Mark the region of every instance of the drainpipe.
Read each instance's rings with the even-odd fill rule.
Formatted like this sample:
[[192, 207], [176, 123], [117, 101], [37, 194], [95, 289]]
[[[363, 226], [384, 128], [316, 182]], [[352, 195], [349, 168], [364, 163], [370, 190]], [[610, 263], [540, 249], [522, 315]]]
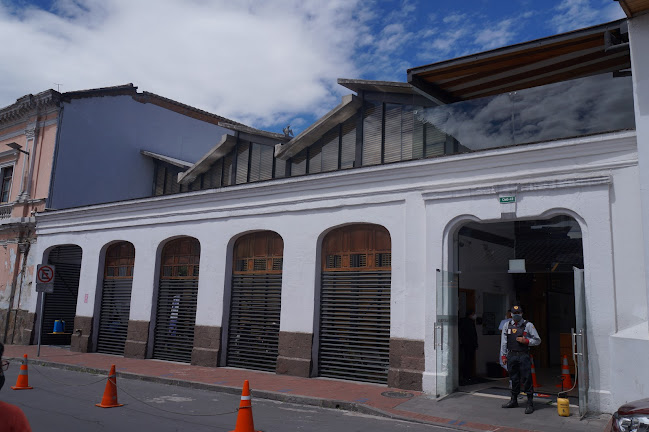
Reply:
[[18, 299], [16, 308], [16, 312], [14, 314], [13, 329], [11, 340], [11, 344], [15, 343], [14, 342], [15, 332], [17, 320], [17, 313], [20, 309], [22, 290], [27, 264], [27, 260], [29, 253], [31, 245], [30, 237], [29, 232], [26, 236], [26, 241], [19, 243], [19, 248], [21, 251], [23, 256], [21, 269], [20, 274], [20, 282], [18, 286]]
[[23, 233], [19, 231], [17, 246], [17, 250], [16, 257], [14, 265], [14, 270], [12, 280], [12, 284], [10, 297], [8, 305], [7, 313], [5, 319], [5, 326], [4, 330], [3, 343], [7, 342], [8, 331], [8, 327], [10, 322], [10, 316], [13, 305], [16, 290], [17, 282], [19, 271], [19, 266], [22, 253], [21, 249], [23, 249], [21, 246], [23, 238]]

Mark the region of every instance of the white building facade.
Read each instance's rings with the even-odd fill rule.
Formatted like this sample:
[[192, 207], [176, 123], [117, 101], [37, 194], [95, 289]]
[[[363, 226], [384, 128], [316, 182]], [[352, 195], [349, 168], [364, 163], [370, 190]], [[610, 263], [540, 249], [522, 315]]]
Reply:
[[[301, 176], [274, 176], [266, 182], [251, 182], [252, 156], [248, 160], [248, 181], [191, 192], [37, 214], [38, 256], [44, 264], [58, 247], [75, 244], [82, 250], [72, 350], [96, 351], [101, 334], [107, 279], [122, 277], [129, 280], [128, 325], [124, 329], [124, 356], [160, 358], [160, 338], [180, 335], [183, 313], [188, 313], [190, 323], [183, 361], [215, 367], [233, 365], [239, 345], [233, 327], [256, 318], [239, 318], [234, 306], [248, 305], [254, 316], [257, 296], [247, 304], [239, 287], [252, 263], [281, 281], [281, 296], [276, 302], [279, 324], [269, 318], [262, 330], [277, 325], [272, 344], [263, 335], [249, 341], [277, 361], [270, 366], [280, 373], [302, 376], [346, 376], [350, 363], [331, 364], [323, 360], [323, 353], [331, 349], [375, 359], [378, 366], [359, 366], [347, 379], [380, 382], [396, 388], [415, 389], [442, 396], [455, 390], [457, 343], [453, 330], [458, 318], [455, 277], [461, 269], [458, 236], [464, 225], [546, 220], [561, 216], [577, 222], [584, 267], [575, 269], [575, 309], [584, 301], [584, 309], [576, 312], [576, 351], [581, 351], [580, 406], [583, 411], [613, 412], [621, 403], [648, 396], [649, 371], [629, 365], [649, 356], [648, 291], [644, 269], [648, 251], [643, 235], [645, 202], [642, 147], [648, 140], [646, 104], [649, 95], [646, 55], [631, 47], [635, 128], [598, 130], [575, 137], [553, 137], [519, 145], [469, 145], [463, 130], [453, 133], [435, 120], [428, 123], [447, 133], [438, 158], [403, 158], [390, 164], [351, 164], [354, 168], [340, 169], [344, 157], [338, 156], [338, 169]], [[296, 170], [298, 157], [335, 124], [343, 124], [360, 105], [353, 96], [295, 139], [275, 149], [275, 157], [285, 157]], [[130, 267], [118, 276], [109, 271], [110, 247], [121, 242], [132, 244]], [[383, 119], [391, 112], [386, 106], [402, 96], [415, 100], [411, 86], [381, 83]], [[244, 252], [240, 240], [256, 233], [272, 233], [274, 243], [258, 254]], [[631, 44], [649, 44], [649, 17], [641, 16], [630, 20]], [[185, 175], [193, 181], [226, 154], [218, 147]], [[625, 29], [620, 23], [563, 36], [573, 45], [581, 38]], [[366, 274], [389, 281], [387, 294], [372, 278], [371, 294], [361, 293], [366, 286], [350, 279]], [[338, 302], [353, 304], [368, 317], [366, 324], [348, 319], [351, 314], [333, 306]], [[364, 100], [380, 84], [346, 82]], [[354, 333], [356, 348], [342, 348], [345, 331]], [[332, 236], [339, 234], [346, 252], [335, 255]], [[335, 283], [334, 270], [346, 267], [357, 269]], [[388, 135], [382, 135], [380, 162], [387, 161]], [[184, 238], [190, 246], [179, 246], [174, 256], [166, 247]], [[384, 339], [377, 337], [383, 318], [390, 323]], [[507, 301], [514, 301], [512, 288], [499, 287]], [[185, 281], [177, 292], [163, 281]], [[34, 295], [28, 310], [38, 312], [40, 306]], [[355, 147], [364, 160], [373, 156], [369, 151]], [[454, 151], [446, 152], [450, 136], [456, 140]], [[261, 261], [279, 258], [272, 270]], [[267, 296], [277, 295], [265, 281]], [[563, 43], [561, 39], [549, 39], [548, 45]], [[327, 322], [331, 309], [338, 318]], [[327, 291], [345, 285], [345, 291]], [[313, 152], [305, 157], [314, 162]], [[165, 292], [170, 300], [160, 300]]]

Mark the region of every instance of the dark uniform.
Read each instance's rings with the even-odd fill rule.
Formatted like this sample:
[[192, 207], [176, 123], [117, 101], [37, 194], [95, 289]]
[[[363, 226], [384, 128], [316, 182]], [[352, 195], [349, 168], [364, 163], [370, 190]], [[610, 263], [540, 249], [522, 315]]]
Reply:
[[518, 305], [512, 306], [512, 319], [503, 328], [501, 339], [501, 359], [506, 365], [511, 381], [511, 400], [502, 408], [512, 408], [518, 406], [517, 399], [521, 389], [521, 382], [528, 399], [526, 413], [533, 413], [533, 390], [531, 372], [531, 361], [529, 351], [529, 347], [539, 345], [541, 340], [533, 324], [523, 319], [522, 318], [522, 308]]

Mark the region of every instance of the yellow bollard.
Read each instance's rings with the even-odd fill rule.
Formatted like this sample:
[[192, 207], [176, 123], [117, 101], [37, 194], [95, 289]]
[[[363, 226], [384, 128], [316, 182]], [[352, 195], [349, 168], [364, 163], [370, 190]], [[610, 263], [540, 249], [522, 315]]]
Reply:
[[566, 417], [570, 416], [569, 399], [565, 397], [561, 397], [566, 395], [565, 394], [559, 393], [559, 397], [557, 399], [557, 403], [558, 415]]

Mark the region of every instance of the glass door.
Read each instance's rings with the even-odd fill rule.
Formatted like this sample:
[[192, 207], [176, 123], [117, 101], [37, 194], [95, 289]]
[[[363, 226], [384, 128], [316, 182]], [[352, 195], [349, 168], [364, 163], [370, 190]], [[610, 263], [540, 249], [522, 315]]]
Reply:
[[436, 398], [442, 398], [452, 393], [458, 387], [458, 341], [458, 279], [457, 274], [444, 271], [437, 269], [436, 316], [434, 332], [434, 341], [436, 356]]
[[579, 413], [582, 418], [586, 415], [588, 406], [588, 369], [587, 352], [586, 329], [586, 306], [585, 295], [584, 270], [573, 267], [574, 275], [575, 299], [576, 321], [576, 328], [572, 333], [573, 358], [577, 367], [576, 376], [578, 386], [579, 398]]

